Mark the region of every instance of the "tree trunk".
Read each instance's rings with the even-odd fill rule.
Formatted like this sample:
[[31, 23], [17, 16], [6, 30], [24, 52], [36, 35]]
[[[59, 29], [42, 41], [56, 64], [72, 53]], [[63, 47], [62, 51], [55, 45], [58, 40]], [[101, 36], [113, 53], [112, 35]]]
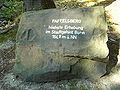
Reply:
[[24, 10], [27, 11], [40, 10], [45, 9], [56, 8], [56, 7], [53, 0], [24, 0]]

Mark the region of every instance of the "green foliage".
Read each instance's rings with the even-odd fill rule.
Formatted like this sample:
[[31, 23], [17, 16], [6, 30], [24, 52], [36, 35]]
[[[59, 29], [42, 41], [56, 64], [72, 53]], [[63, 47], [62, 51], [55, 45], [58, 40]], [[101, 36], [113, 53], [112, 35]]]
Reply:
[[[15, 0], [11, 1], [8, 2], [6, 0], [4, 3], [7, 7], [2, 7], [1, 13], [0, 14], [0, 18], [4, 18], [3, 17], [7, 20], [12, 20], [13, 21], [16, 17], [22, 13], [23, 3], [24, 2], [19, 2]], [[10, 8], [7, 8], [8, 6]]]
[[115, 25], [119, 25], [117, 23], [113, 22], [108, 18], [106, 19], [107, 21], [108, 26]]
[[[99, 1], [103, 1], [103, 0], [54, 0], [54, 1], [63, 1], [63, 2], [70, 2], [70, 1], [75, 1], [75, 2], [99, 2]], [[105, 1], [105, 0], [104, 1]]]
[[80, 85], [80, 90], [89, 90], [87, 86], [84, 85]]
[[77, 89], [82, 90], [89, 90], [87, 86], [82, 84], [79, 86], [78, 87], [77, 82], [71, 82], [67, 85], [69, 86], [69, 90], [79, 90]]
[[68, 84], [69, 88], [69, 90], [76, 90], [77, 88], [77, 83], [76, 82], [72, 82]]
[[5, 2], [5, 0], [0, 0], [0, 4]]
[[7, 33], [3, 34], [0, 35], [0, 43], [4, 42], [5, 41], [6, 41], [11, 38], [15, 38], [16, 36], [17, 30], [12, 30]]
[[[22, 13], [23, 3], [22, 1], [18, 0], [9, 0], [11, 1], [5, 0], [0, 0], [0, 4], [3, 5], [0, 9], [0, 27], [7, 26], [11, 27], [12, 23], [19, 23], [15, 20], [19, 20], [17, 19], [20, 14]], [[11, 30], [8, 32], [4, 34], [0, 34], [0, 43], [5, 41], [11, 38], [15, 38], [17, 31], [17, 27], [15, 30]], [[2, 30], [1, 28], [0, 30]]]
[[85, 6], [85, 4], [75, 1], [64, 1], [62, 2], [58, 1], [56, 2], [57, 8], [69, 9], [76, 8], [80, 8]]

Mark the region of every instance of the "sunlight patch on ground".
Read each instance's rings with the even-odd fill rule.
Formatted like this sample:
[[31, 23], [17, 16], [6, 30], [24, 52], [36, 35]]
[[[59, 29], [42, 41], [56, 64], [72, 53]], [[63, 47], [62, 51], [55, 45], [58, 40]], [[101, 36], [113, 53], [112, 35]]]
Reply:
[[118, 55], [118, 63], [116, 63], [120, 65], [120, 55]]
[[120, 24], [120, 0], [117, 0], [110, 5], [105, 8], [105, 11], [106, 9], [109, 13], [109, 14], [113, 15], [112, 16], [111, 20], [116, 23], [119, 24]]

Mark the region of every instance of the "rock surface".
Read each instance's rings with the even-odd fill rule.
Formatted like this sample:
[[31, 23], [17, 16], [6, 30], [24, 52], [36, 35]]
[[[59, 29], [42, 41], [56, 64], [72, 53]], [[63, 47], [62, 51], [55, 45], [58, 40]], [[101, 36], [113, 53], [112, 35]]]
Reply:
[[[89, 74], [94, 77], [94, 72], [98, 77], [103, 74], [103, 73], [105, 69], [105, 64], [100, 64], [101, 69], [99, 71], [98, 69], [99, 61], [97, 65], [94, 61], [87, 60], [80, 62], [82, 61], [79, 60], [89, 58], [87, 59], [100, 58], [106, 58], [108, 54], [108, 49], [106, 43], [108, 39], [106, 31], [107, 31], [107, 27], [104, 16], [104, 11], [103, 7], [93, 7], [91, 8], [84, 8], [68, 10], [62, 11], [63, 10], [53, 9], [27, 12], [23, 14], [21, 20], [17, 36], [16, 60], [16, 63], [14, 67], [14, 73], [25, 80], [28, 81], [44, 82], [57, 80], [74, 78], [75, 76], [79, 77], [83, 77], [78, 72], [78, 68], [79, 70], [84, 72], [81, 73], [93, 73], [93, 74]], [[86, 67], [87, 63], [88, 64], [89, 68]], [[96, 70], [93, 72], [91, 71]]]

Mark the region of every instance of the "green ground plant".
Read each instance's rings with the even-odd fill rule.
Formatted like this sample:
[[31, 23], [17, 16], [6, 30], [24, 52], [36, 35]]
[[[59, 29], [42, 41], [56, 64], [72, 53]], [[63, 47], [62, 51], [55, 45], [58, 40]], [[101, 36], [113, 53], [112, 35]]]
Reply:
[[82, 84], [78, 85], [77, 86], [77, 82], [71, 82], [67, 85], [69, 86], [69, 90], [89, 90], [87, 86]]
[[12, 30], [7, 33], [3, 34], [0, 35], [0, 43], [7, 41], [8, 39], [12, 39], [16, 37], [17, 30]]
[[[9, 0], [11, 1], [4, 0], [0, 0], [0, 3], [2, 7], [0, 9], [0, 28], [1, 26], [0, 31], [5, 29], [1, 29], [7, 26], [10, 27], [12, 27], [10, 26], [14, 23], [17, 24], [19, 22], [19, 18], [20, 16], [23, 12], [23, 2], [20, 0]], [[14, 30], [12, 29], [8, 32], [4, 34], [0, 34], [0, 43], [1, 43], [11, 38], [15, 38], [17, 32], [17, 28], [14, 28]]]
[[19, 1], [14, 0], [10, 1], [4, 1], [5, 6], [8, 6], [6, 7], [3, 6], [1, 9], [0, 14], [0, 19], [2, 20], [6, 20], [7, 21], [7, 25], [8, 24], [12, 23], [15, 19], [17, 17], [23, 12], [22, 7], [23, 9], [23, 2], [21, 1], [17, 2]]

